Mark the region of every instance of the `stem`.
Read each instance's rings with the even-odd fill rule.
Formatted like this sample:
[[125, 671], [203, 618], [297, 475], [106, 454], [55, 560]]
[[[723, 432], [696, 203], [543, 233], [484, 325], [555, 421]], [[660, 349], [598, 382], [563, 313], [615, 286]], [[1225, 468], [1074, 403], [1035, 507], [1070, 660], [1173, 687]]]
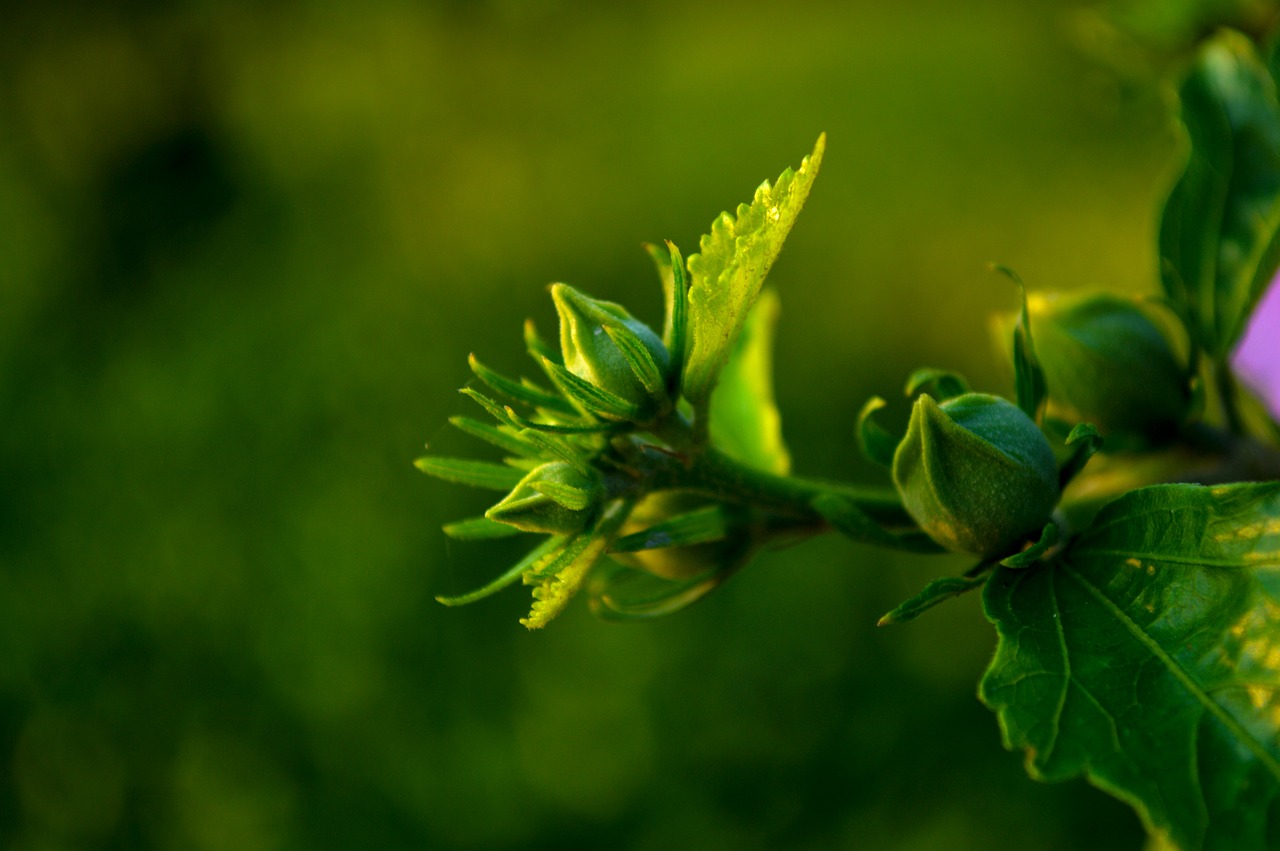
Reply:
[[769, 473], [743, 464], [711, 447], [705, 447], [694, 455], [674, 455], [652, 449], [644, 454], [641, 464], [650, 483], [649, 490], [672, 489], [699, 493], [719, 500], [751, 506], [794, 519], [825, 526], [825, 522], [810, 504], [819, 495], [835, 493], [850, 499], [872, 518], [887, 525], [904, 526], [911, 523], [895, 491], [888, 488], [861, 487]]
[[1239, 388], [1227, 362], [1223, 360], [1215, 364], [1214, 373], [1221, 404], [1228, 429], [1233, 435], [1244, 436], [1246, 432], [1238, 401]]

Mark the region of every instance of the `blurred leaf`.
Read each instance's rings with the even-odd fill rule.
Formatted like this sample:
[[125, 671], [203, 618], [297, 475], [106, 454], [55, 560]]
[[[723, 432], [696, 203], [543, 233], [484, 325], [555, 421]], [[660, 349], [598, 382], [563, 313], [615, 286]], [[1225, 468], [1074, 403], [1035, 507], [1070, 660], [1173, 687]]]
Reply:
[[468, 541], [495, 539], [509, 537], [519, 534], [521, 530], [507, 524], [496, 522], [484, 517], [476, 517], [447, 524], [442, 528], [446, 535], [457, 540]]
[[1134, 491], [1108, 505], [1060, 561], [1023, 570], [995, 569], [984, 594], [985, 610], [1000, 634], [997, 653], [980, 686], [981, 697], [998, 715], [1007, 747], [1027, 749], [1027, 770], [1036, 778], [1052, 782], [1084, 774], [1093, 784], [1134, 805], [1151, 833], [1167, 832], [1178, 847], [1264, 851], [1280, 841], [1280, 521], [1280, 483], [1217, 486], [1165, 485]]
[[1241, 333], [1249, 314], [1280, 263], [1280, 114], [1275, 81], [1244, 36], [1226, 30], [1205, 46], [1180, 90], [1188, 150], [1186, 166], [1165, 204], [1159, 235], [1162, 285], [1171, 303], [1182, 318], [1196, 344], [1218, 360], [1227, 354]]
[[873, 463], [889, 468], [893, 463], [893, 458], [900, 440], [874, 420], [874, 413], [887, 405], [881, 397], [870, 397], [863, 406], [857, 418], [856, 431], [860, 450], [865, 458]]
[[798, 171], [784, 170], [773, 187], [767, 181], [758, 188], [751, 204], [739, 204], [735, 216], [723, 212], [712, 224], [711, 232], [700, 240], [701, 252], [687, 258], [690, 277], [688, 325], [690, 332], [683, 378], [684, 394], [697, 406], [701, 406], [709, 397], [765, 279], [799, 213], [818, 173], [825, 147], [825, 134], [819, 136], [812, 154], [803, 160]]
[[710, 430], [713, 443], [727, 455], [741, 462], [778, 475], [786, 475], [790, 470], [790, 457], [782, 436], [781, 417], [774, 398], [772, 353], [774, 331], [780, 310], [779, 300], [775, 290], [765, 289], [746, 320], [711, 398]]

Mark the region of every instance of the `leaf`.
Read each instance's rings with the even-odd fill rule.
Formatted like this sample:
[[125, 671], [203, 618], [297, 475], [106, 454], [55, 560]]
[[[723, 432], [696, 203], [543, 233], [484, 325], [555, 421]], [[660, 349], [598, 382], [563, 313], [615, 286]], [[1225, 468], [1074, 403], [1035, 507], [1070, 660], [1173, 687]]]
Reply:
[[489, 443], [514, 454], [527, 457], [536, 457], [538, 453], [537, 448], [517, 435], [464, 416], [456, 416], [449, 419], [450, 424], [467, 434]]
[[447, 606], [462, 606], [486, 598], [512, 584], [522, 577], [527, 571], [536, 570], [544, 559], [553, 558], [557, 549], [564, 545], [566, 539], [559, 536], [553, 536], [548, 538], [502, 575], [477, 590], [457, 596], [436, 596], [437, 602]]
[[1091, 457], [1098, 452], [1103, 443], [1103, 439], [1093, 425], [1086, 423], [1081, 423], [1072, 428], [1065, 440], [1065, 444], [1070, 450], [1070, 454], [1059, 470], [1059, 486], [1064, 489], [1083, 469]]
[[469, 364], [474, 374], [492, 389], [516, 401], [523, 402], [534, 407], [544, 408], [563, 414], [576, 413], [568, 401], [526, 381], [514, 381], [499, 374], [485, 366], [472, 353], [469, 357]]
[[706, 403], [767, 275], [806, 200], [821, 163], [825, 145], [825, 134], [820, 136], [811, 155], [803, 160], [798, 171], [785, 170], [772, 187], [767, 181], [758, 188], [751, 203], [738, 205], [736, 216], [724, 212], [712, 223], [711, 232], [700, 240], [700, 253], [689, 256], [687, 265], [690, 277], [688, 313], [689, 341], [683, 376], [684, 395], [699, 409]]
[[424, 456], [415, 460], [414, 464], [423, 473], [443, 480], [475, 487], [503, 491], [512, 489], [521, 480], [523, 473], [508, 466], [475, 460], [430, 456]]
[[831, 525], [834, 530], [856, 542], [912, 552], [932, 554], [941, 553], [946, 551], [921, 531], [892, 532], [885, 529], [872, 518], [851, 498], [835, 493], [826, 493], [815, 497], [811, 504], [814, 510]]
[[939, 604], [983, 585], [988, 580], [986, 574], [981, 576], [941, 577], [931, 581], [919, 592], [896, 607], [877, 622], [877, 626], [908, 622], [928, 610]]
[[772, 374], [773, 335], [780, 309], [776, 291], [766, 288], [749, 314], [711, 398], [709, 423], [712, 443], [737, 461], [777, 475], [787, 475], [790, 470], [790, 456], [782, 436], [780, 415], [774, 397]]
[[589, 602], [592, 612], [602, 620], [619, 622], [651, 619], [675, 613], [698, 601], [727, 580], [749, 560], [752, 549], [746, 546], [739, 556], [722, 566], [686, 580], [670, 580], [616, 565], [592, 583]]
[[1164, 207], [1159, 234], [1162, 285], [1168, 298], [1185, 323], [1194, 342], [1219, 361], [1231, 350], [1256, 302], [1280, 265], [1280, 112], [1274, 80], [1245, 36], [1225, 30], [1205, 46], [1180, 90], [1182, 122], [1186, 131], [1187, 162]]
[[1047, 397], [1047, 386], [1043, 370], [1036, 355], [1030, 322], [1027, 294], [1024, 282], [1014, 270], [1004, 265], [992, 264], [992, 270], [1005, 275], [1018, 287], [1021, 297], [1021, 307], [1017, 323], [1014, 327], [1012, 348], [1014, 364], [1016, 398], [1018, 406], [1029, 417], [1039, 423]]
[[686, 347], [688, 295], [684, 261], [679, 250], [672, 241], [666, 240], [663, 247], [647, 243], [643, 246], [650, 255], [662, 281], [664, 297], [664, 313], [663, 342], [670, 355], [668, 389], [674, 398], [678, 393]]
[[520, 534], [521, 530], [506, 524], [493, 521], [483, 517], [475, 517], [447, 524], [442, 528], [446, 535], [456, 540], [466, 541], [485, 540], [504, 538]]
[[655, 524], [638, 532], [619, 538], [610, 549], [611, 553], [635, 552], [652, 549], [685, 546], [722, 540], [726, 537], [728, 526], [724, 506], [712, 505], [679, 515]]
[[894, 436], [873, 418], [875, 412], [886, 406], [886, 402], [877, 395], [868, 399], [862, 408], [857, 418], [856, 433], [860, 449], [864, 457], [871, 462], [887, 468], [892, 468], [894, 455], [901, 439]]
[[934, 368], [921, 368], [912, 373], [905, 386], [904, 393], [907, 397], [912, 397], [921, 392], [927, 393], [940, 402], [963, 395], [971, 390], [965, 378], [958, 373]]
[[1006, 747], [1026, 749], [1028, 773], [1040, 780], [1055, 781], [1080, 776], [1134, 806], [1152, 835], [1166, 836], [1176, 848], [1258, 851], [1280, 847], [1280, 482], [1220, 486], [1164, 485], [1133, 491], [1108, 505], [1059, 560], [1021, 570], [997, 568], [984, 591], [984, 607], [1000, 636], [996, 655], [979, 688], [983, 701], [998, 714]]

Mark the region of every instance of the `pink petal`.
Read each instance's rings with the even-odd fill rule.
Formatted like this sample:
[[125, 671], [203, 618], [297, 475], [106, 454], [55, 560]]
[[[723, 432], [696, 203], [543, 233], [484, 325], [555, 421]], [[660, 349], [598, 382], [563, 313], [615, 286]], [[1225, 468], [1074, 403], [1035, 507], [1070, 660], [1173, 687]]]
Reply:
[[1280, 421], [1280, 274], [1273, 281], [1257, 306], [1232, 358], [1233, 366], [1238, 376], [1270, 410], [1273, 417]]

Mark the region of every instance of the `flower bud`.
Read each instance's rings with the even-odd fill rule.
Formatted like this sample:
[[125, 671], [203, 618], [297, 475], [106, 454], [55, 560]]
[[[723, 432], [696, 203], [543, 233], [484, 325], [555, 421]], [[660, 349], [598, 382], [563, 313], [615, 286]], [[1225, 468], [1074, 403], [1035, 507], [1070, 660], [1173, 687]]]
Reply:
[[[652, 413], [669, 367], [669, 355], [660, 337], [646, 325], [633, 317], [620, 305], [591, 298], [564, 284], [554, 284], [550, 290], [560, 318], [561, 346], [565, 367], [576, 376], [640, 408], [641, 412]], [[634, 351], [646, 352], [650, 361], [647, 380], [637, 373], [637, 368], [615, 341], [614, 337], [630, 339]]]
[[489, 509], [485, 515], [488, 519], [508, 524], [527, 532], [554, 534], [574, 533], [586, 527], [597, 511], [603, 489], [598, 473], [593, 470], [588, 475], [566, 462], [550, 462], [541, 465], [526, 475], [504, 499]]
[[926, 394], [916, 400], [907, 432], [893, 456], [893, 478], [908, 513], [935, 542], [950, 550], [990, 557], [1011, 555], [1024, 540], [1038, 533], [1048, 521], [1059, 497], [1058, 474], [1051, 446], [1035, 423], [1013, 403], [987, 394], [968, 393], [939, 404]]
[[1103, 436], [1127, 434], [1157, 439], [1174, 431], [1185, 418], [1192, 403], [1187, 372], [1159, 327], [1133, 300], [1110, 293], [1032, 294], [1027, 301], [1036, 353], [1045, 376], [1048, 395], [1047, 414], [1068, 423], [1085, 422], [1093, 424]]

